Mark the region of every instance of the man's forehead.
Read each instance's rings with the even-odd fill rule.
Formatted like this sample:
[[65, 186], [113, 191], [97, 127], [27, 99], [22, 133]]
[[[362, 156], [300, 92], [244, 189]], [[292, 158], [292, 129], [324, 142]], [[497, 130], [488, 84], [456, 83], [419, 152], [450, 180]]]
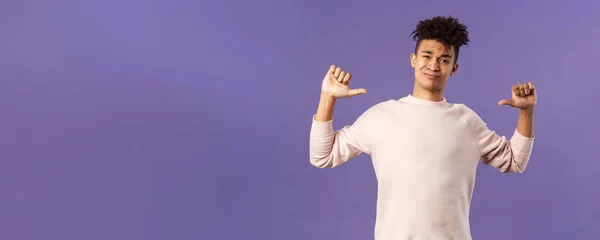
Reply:
[[444, 43], [438, 41], [432, 40], [425, 40], [420, 44], [419, 51], [421, 52], [425, 51], [438, 54], [449, 54], [452, 56], [454, 55], [453, 46], [450, 46], [450, 48], [447, 48]]

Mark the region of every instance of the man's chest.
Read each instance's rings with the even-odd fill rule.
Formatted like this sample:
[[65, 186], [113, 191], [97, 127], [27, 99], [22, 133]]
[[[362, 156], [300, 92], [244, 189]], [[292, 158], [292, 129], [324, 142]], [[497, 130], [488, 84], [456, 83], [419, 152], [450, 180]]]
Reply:
[[435, 116], [410, 117], [399, 119], [384, 132], [376, 145], [372, 154], [373, 163], [378, 173], [388, 172], [392, 174], [407, 174], [439, 172], [454, 174], [468, 173], [474, 170], [479, 159], [477, 147], [472, 137], [471, 131], [466, 123], [459, 119], [445, 118]]

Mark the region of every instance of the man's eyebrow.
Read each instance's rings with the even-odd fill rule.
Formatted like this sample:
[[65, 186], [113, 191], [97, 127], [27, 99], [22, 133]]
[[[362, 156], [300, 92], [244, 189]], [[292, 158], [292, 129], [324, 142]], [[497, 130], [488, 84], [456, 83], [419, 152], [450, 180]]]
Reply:
[[[449, 54], [445, 53], [444, 55], [443, 53], [441, 57], [445, 58], [449, 58], [452, 59], [452, 56]], [[424, 50], [420, 52], [423, 52], [421, 53], [432, 54], [432, 51], [426, 50]]]

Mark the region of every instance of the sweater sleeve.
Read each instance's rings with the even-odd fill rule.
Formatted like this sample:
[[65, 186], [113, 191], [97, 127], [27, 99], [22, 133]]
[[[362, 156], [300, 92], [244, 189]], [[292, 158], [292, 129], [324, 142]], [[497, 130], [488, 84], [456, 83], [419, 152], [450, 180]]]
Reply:
[[315, 120], [315, 116], [313, 115], [311, 128], [309, 149], [310, 153], [310, 163], [314, 166], [320, 168], [332, 168], [340, 165], [357, 156], [362, 153], [371, 154], [376, 136], [378, 136], [378, 130], [380, 127], [376, 124], [380, 123], [381, 117], [378, 109], [378, 105], [370, 108], [366, 111], [351, 125], [347, 125], [336, 131], [332, 127], [333, 120], [325, 122], [319, 122]]
[[511, 172], [518, 173], [522, 173], [525, 171], [531, 155], [535, 136], [531, 138], [526, 137], [521, 134], [515, 129], [511, 138], [509, 140], [504, 136], [500, 136], [494, 131], [489, 129], [486, 123], [475, 113], [473, 111], [468, 120], [473, 136], [475, 142], [478, 148], [482, 162], [487, 165], [498, 169], [504, 173]]

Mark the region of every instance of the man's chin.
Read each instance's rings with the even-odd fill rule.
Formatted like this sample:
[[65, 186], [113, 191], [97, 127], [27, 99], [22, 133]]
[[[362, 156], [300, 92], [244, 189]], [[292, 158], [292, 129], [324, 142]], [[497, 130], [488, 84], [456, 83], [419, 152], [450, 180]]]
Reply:
[[420, 86], [423, 90], [430, 92], [436, 92], [440, 91], [442, 87], [437, 84], [436, 84], [432, 82], [424, 82], [426, 83], [421, 83]]

